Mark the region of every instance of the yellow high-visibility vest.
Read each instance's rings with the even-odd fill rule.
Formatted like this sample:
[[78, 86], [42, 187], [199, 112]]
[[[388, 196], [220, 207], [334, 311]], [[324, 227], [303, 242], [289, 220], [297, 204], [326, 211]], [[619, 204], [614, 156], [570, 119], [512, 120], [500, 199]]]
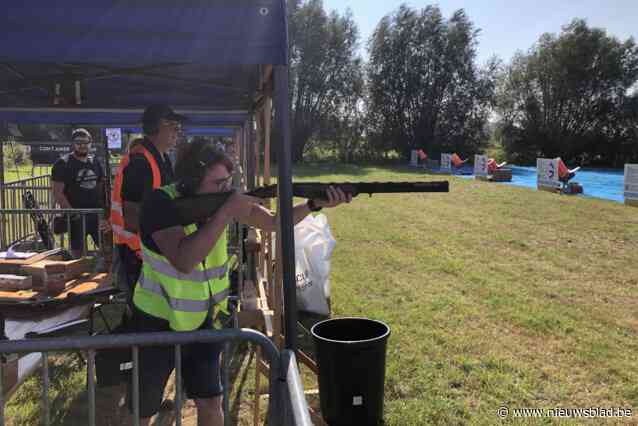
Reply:
[[[137, 308], [148, 314], [168, 321], [172, 330], [179, 331], [190, 331], [198, 329], [205, 320], [209, 312], [212, 316], [214, 328], [221, 329], [229, 317], [227, 304], [229, 292], [227, 243], [226, 229], [224, 229], [217, 242], [203, 262], [187, 275], [173, 267], [166, 257], [150, 250], [142, 242], [141, 246], [143, 258], [142, 270], [134, 291], [133, 301]], [[159, 188], [174, 199], [179, 195], [175, 184]], [[195, 223], [184, 227], [185, 234], [189, 235], [197, 231]]]

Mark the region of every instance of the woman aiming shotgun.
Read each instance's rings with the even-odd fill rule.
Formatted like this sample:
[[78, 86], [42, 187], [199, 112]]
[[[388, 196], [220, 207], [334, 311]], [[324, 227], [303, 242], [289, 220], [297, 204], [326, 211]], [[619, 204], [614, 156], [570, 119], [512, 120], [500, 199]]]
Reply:
[[[165, 186], [154, 191], [143, 201], [140, 218], [141, 246], [143, 257], [142, 271], [134, 290], [133, 300], [134, 308], [132, 324], [136, 332], [175, 331], [191, 331], [201, 329], [221, 329], [226, 326], [229, 316], [227, 306], [229, 287], [227, 264], [228, 259], [226, 233], [227, 226], [236, 221], [271, 232], [276, 229], [276, 216], [259, 204], [260, 199], [237, 192], [232, 194], [214, 214], [200, 223], [182, 225], [174, 202], [178, 197], [230, 191], [233, 164], [223, 151], [210, 142], [200, 139], [182, 147], [179, 153], [175, 169], [176, 184]], [[219, 361], [222, 344], [194, 343], [183, 346], [182, 369], [187, 396], [195, 400], [199, 425], [223, 425], [222, 398]], [[174, 351], [172, 347], [143, 347], [139, 353], [139, 385], [141, 425], [148, 425], [150, 418], [159, 410], [165, 385], [174, 367]], [[340, 189], [329, 187], [325, 199], [310, 200], [293, 207], [293, 223], [298, 223], [312, 211], [317, 211], [324, 207], [335, 207], [352, 199]]]

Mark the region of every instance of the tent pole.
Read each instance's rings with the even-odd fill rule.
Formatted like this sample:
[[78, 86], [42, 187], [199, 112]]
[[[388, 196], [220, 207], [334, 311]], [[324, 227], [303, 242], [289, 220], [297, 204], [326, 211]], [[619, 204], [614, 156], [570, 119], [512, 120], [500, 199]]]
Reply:
[[295, 258], [294, 235], [292, 209], [292, 159], [291, 150], [289, 96], [289, 79], [287, 66], [275, 66], [275, 82], [278, 98], [276, 116], [282, 138], [279, 144], [278, 163], [279, 215], [281, 226], [281, 244], [282, 248], [281, 259], [283, 268], [285, 341], [285, 347], [293, 351], [297, 350], [296, 331], [297, 315], [295, 273]]
[[[4, 155], [3, 151], [4, 147], [4, 139], [0, 139], [0, 209], [4, 209], [5, 205], [5, 190], [4, 167]], [[8, 245], [8, 241], [5, 242], [5, 214], [0, 220], [0, 249], [6, 249], [5, 245]]]

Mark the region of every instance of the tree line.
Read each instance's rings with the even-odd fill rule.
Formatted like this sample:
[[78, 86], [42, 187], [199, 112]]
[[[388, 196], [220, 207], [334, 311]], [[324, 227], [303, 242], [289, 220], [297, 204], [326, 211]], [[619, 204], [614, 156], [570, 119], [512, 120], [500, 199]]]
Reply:
[[589, 27], [584, 20], [576, 19], [564, 26], [559, 34], [543, 34], [533, 46], [516, 54], [508, 64], [494, 57], [484, 64], [478, 64], [477, 51], [479, 30], [462, 8], [446, 19], [437, 5], [415, 10], [405, 5], [380, 20], [366, 45], [368, 56], [367, 62], [360, 55], [361, 40], [351, 12], [326, 12], [321, 0], [289, 1], [291, 51], [290, 55], [293, 155], [295, 161], [311, 160], [320, 154], [346, 162], [377, 160], [392, 153], [406, 159], [411, 150], [420, 148], [436, 159], [441, 152], [458, 152], [462, 157], [484, 152], [486, 148], [496, 145], [503, 150], [503, 159], [520, 164], [532, 164], [536, 157], [563, 157], [566, 161], [582, 164], [618, 166], [625, 162], [638, 161], [638, 48], [632, 38], [622, 41], [607, 34], [604, 29]]

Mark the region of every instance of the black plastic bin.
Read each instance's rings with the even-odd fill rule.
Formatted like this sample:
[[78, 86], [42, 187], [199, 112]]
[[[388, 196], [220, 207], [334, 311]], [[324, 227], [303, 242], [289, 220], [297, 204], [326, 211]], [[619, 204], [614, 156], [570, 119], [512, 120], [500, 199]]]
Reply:
[[337, 318], [319, 322], [310, 329], [315, 341], [319, 371], [319, 386], [321, 409], [324, 420], [330, 425], [378, 425], [382, 423], [383, 411], [386, 344], [391, 330], [384, 322], [363, 318]]

